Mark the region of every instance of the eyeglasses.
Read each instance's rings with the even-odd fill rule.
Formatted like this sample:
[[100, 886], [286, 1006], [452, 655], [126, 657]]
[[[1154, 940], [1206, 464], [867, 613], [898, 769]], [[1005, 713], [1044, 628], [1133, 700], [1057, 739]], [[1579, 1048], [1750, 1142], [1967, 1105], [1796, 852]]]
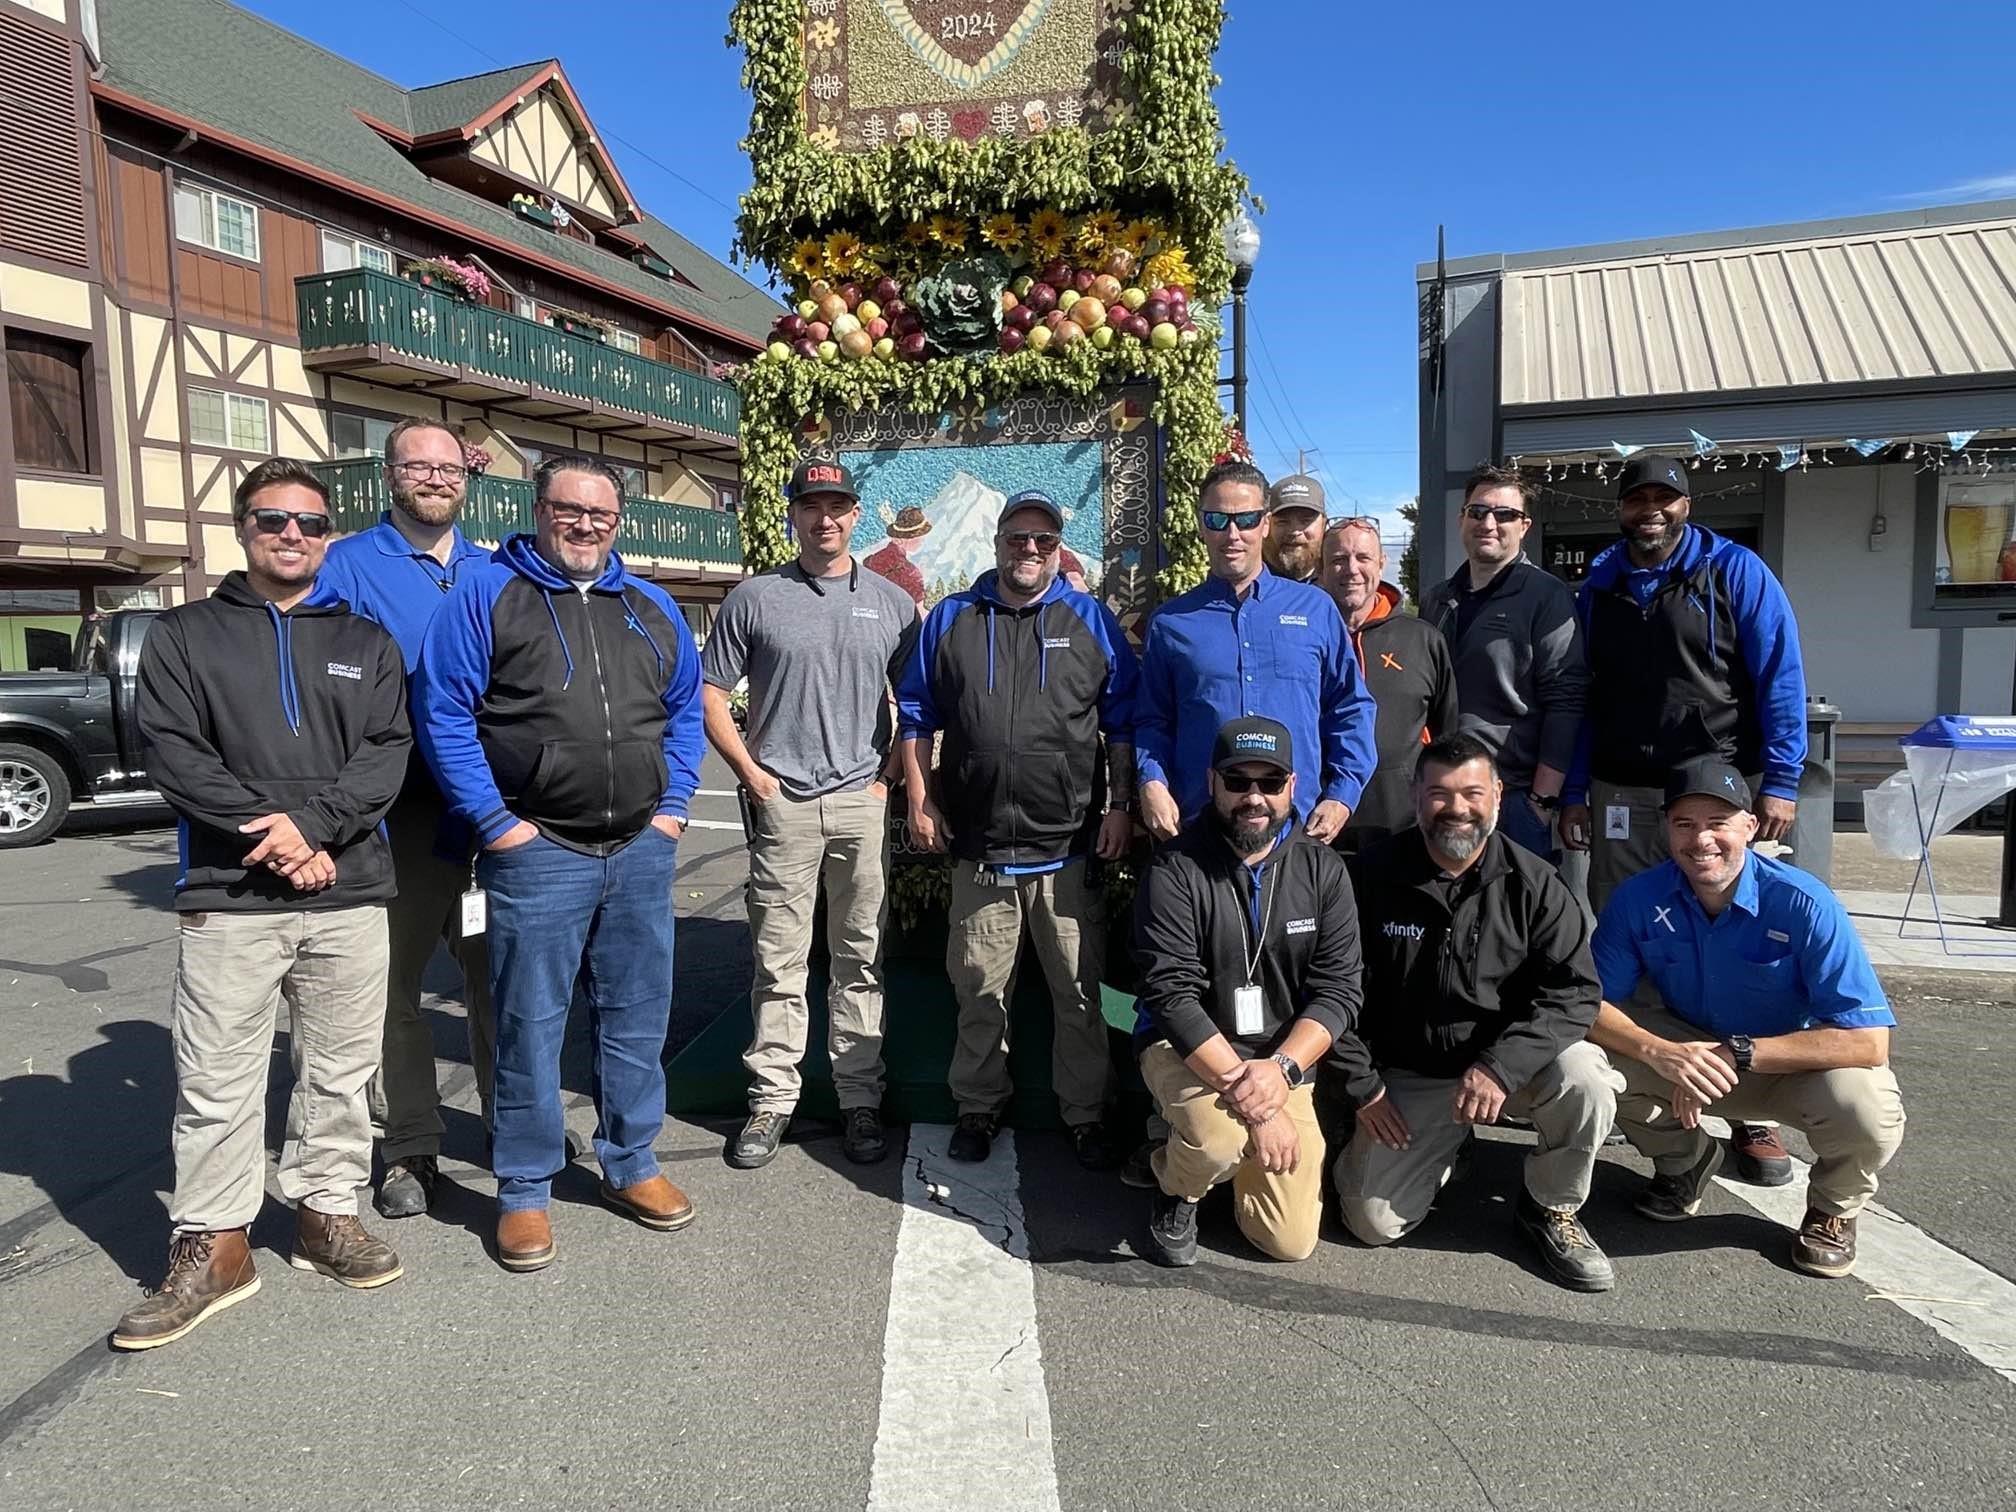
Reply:
[[1219, 781], [1228, 792], [1242, 795], [1256, 789], [1267, 796], [1277, 796], [1283, 791], [1289, 779], [1287, 773], [1260, 777], [1220, 772]]
[[1334, 518], [1327, 523], [1326, 534], [1349, 528], [1365, 529], [1377, 535], [1380, 529], [1380, 523], [1374, 516], [1358, 516]]
[[260, 534], [276, 536], [284, 534], [290, 521], [296, 526], [303, 537], [314, 539], [324, 538], [330, 533], [333, 523], [328, 513], [290, 511], [276, 508], [262, 508], [248, 511], [246, 516]]
[[463, 481], [468, 474], [468, 468], [459, 464], [445, 464], [420, 461], [409, 461], [388, 464], [389, 470], [410, 482], [417, 482], [433, 476], [450, 483]]
[[1496, 507], [1477, 504], [1465, 506], [1463, 513], [1470, 521], [1481, 522], [1488, 518], [1501, 525], [1506, 525], [1530, 518], [1525, 511], [1510, 507]]
[[1012, 550], [1025, 550], [1032, 546], [1042, 555], [1046, 556], [1057, 550], [1061, 543], [1061, 535], [1055, 532], [1010, 531], [1001, 533], [998, 539]]
[[1267, 510], [1251, 510], [1232, 513], [1214, 510], [1206, 510], [1201, 513], [1201, 523], [1205, 529], [1214, 532], [1222, 532], [1235, 525], [1243, 532], [1258, 528], [1267, 519]]
[[616, 512], [585, 509], [576, 505], [549, 503], [545, 505], [557, 525], [572, 526], [585, 519], [596, 532], [605, 533], [614, 529], [621, 516]]

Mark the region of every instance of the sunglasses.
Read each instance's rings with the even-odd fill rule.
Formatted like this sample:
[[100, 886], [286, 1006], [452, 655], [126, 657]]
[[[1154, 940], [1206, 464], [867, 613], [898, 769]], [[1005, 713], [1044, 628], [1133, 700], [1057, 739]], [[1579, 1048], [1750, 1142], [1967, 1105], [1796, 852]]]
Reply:
[[1465, 517], [1472, 521], [1480, 522], [1488, 518], [1501, 525], [1506, 525], [1530, 518], [1524, 511], [1509, 507], [1496, 507], [1481, 505], [1469, 505], [1464, 508], [1463, 513]]
[[283, 534], [291, 520], [304, 538], [320, 539], [330, 534], [334, 523], [327, 513], [289, 511], [276, 508], [260, 508], [248, 511], [246, 516], [260, 534], [276, 536]]
[[1228, 792], [1241, 795], [1256, 790], [1268, 796], [1277, 796], [1283, 791], [1289, 780], [1288, 774], [1278, 774], [1259, 777], [1221, 772], [1218, 780]]
[[1055, 532], [1010, 531], [1002, 533], [998, 538], [1011, 549], [1022, 550], [1033, 546], [1044, 556], [1057, 550], [1061, 543], [1061, 535]]
[[1251, 510], [1234, 513], [1212, 510], [1201, 512], [1201, 522], [1205, 529], [1214, 532], [1222, 532], [1235, 525], [1242, 531], [1257, 529], [1267, 518], [1267, 510]]

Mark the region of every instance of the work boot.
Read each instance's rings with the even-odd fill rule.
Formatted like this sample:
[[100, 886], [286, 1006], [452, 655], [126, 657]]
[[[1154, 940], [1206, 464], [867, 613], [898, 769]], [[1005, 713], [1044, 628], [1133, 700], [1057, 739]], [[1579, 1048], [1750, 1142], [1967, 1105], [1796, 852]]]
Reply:
[[967, 1113], [959, 1116], [955, 1130], [948, 1144], [948, 1154], [952, 1159], [964, 1162], [984, 1162], [989, 1156], [992, 1140], [997, 1128], [997, 1120], [994, 1115], [985, 1113]]
[[1809, 1207], [1793, 1241], [1791, 1259], [1795, 1267], [1810, 1274], [1832, 1278], [1844, 1277], [1852, 1273], [1855, 1264], [1857, 1221], [1855, 1217], [1831, 1215]]
[[434, 1155], [416, 1154], [388, 1164], [374, 1203], [379, 1214], [389, 1220], [424, 1215], [429, 1209], [439, 1173], [437, 1159]]
[[884, 1157], [887, 1147], [879, 1111], [869, 1107], [857, 1107], [843, 1111], [843, 1148], [848, 1160], [862, 1164], [875, 1163]]
[[1770, 1125], [1733, 1123], [1729, 1146], [1734, 1156], [1736, 1176], [1745, 1183], [1768, 1187], [1790, 1184], [1794, 1178], [1792, 1157], [1784, 1145], [1776, 1128]]
[[171, 1240], [167, 1273], [161, 1286], [126, 1311], [111, 1336], [111, 1343], [120, 1350], [148, 1350], [181, 1338], [217, 1312], [257, 1293], [260, 1283], [243, 1228], [223, 1231], [178, 1234]]
[[1718, 1141], [1702, 1136], [1704, 1149], [1694, 1165], [1678, 1173], [1668, 1174], [1655, 1173], [1634, 1201], [1634, 1210], [1642, 1216], [1660, 1222], [1681, 1221], [1699, 1215], [1707, 1187], [1722, 1159], [1723, 1149]]
[[1550, 1272], [1568, 1289], [1585, 1292], [1605, 1292], [1614, 1286], [1614, 1267], [1582, 1225], [1575, 1210], [1543, 1206], [1522, 1190], [1516, 1209], [1517, 1221], [1534, 1243]]
[[1070, 1132], [1077, 1160], [1082, 1168], [1093, 1171], [1111, 1170], [1121, 1163], [1121, 1154], [1103, 1121], [1095, 1120], [1072, 1126]]
[[556, 1250], [547, 1213], [543, 1208], [500, 1212], [496, 1233], [498, 1261], [507, 1269], [516, 1272], [528, 1272], [542, 1269], [554, 1260]]
[[354, 1214], [325, 1214], [303, 1205], [297, 1211], [297, 1230], [289, 1262], [296, 1269], [319, 1272], [355, 1289], [369, 1289], [388, 1284], [403, 1275], [403, 1265], [390, 1246], [370, 1234]]
[[656, 1174], [643, 1180], [621, 1188], [610, 1185], [605, 1179], [600, 1185], [600, 1194], [606, 1203], [648, 1227], [665, 1231], [677, 1230], [689, 1224], [695, 1216], [693, 1205], [684, 1193], [662, 1174]]
[[1160, 1265], [1171, 1267], [1185, 1267], [1196, 1263], [1198, 1246], [1198, 1202], [1162, 1193], [1158, 1187], [1151, 1200], [1151, 1213], [1145, 1248], [1146, 1258]]
[[776, 1156], [790, 1121], [790, 1114], [771, 1110], [759, 1110], [752, 1113], [739, 1133], [731, 1139], [725, 1157], [729, 1166], [740, 1169], [754, 1169], [765, 1165]]
[[1145, 1190], [1157, 1188], [1157, 1183], [1152, 1164], [1153, 1155], [1162, 1145], [1154, 1140], [1144, 1140], [1137, 1147], [1120, 1170], [1120, 1180], [1124, 1185]]

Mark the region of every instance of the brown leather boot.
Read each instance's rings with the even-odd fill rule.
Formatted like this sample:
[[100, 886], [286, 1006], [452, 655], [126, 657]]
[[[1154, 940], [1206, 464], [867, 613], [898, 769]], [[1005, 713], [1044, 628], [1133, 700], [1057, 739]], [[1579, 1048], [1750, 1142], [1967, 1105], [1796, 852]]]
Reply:
[[691, 1222], [695, 1215], [693, 1206], [684, 1193], [660, 1173], [623, 1188], [612, 1187], [605, 1179], [601, 1184], [600, 1191], [605, 1202], [639, 1222], [655, 1229], [670, 1231], [682, 1228]]
[[1810, 1274], [1832, 1278], [1845, 1277], [1853, 1272], [1856, 1256], [1856, 1218], [1828, 1214], [1809, 1208], [1793, 1241], [1791, 1259], [1795, 1267]]
[[500, 1214], [497, 1229], [497, 1254], [499, 1262], [507, 1269], [519, 1272], [535, 1271], [549, 1265], [555, 1257], [556, 1250], [547, 1213], [544, 1209], [506, 1211]]
[[257, 1293], [260, 1283], [243, 1229], [175, 1235], [171, 1242], [167, 1274], [160, 1288], [129, 1309], [116, 1325], [110, 1343], [123, 1350], [151, 1349], [181, 1338], [217, 1312]]
[[356, 1289], [370, 1289], [387, 1284], [403, 1275], [403, 1265], [391, 1247], [366, 1231], [357, 1216], [348, 1214], [323, 1214], [304, 1205], [298, 1209], [297, 1230], [289, 1262], [294, 1268], [318, 1272]]

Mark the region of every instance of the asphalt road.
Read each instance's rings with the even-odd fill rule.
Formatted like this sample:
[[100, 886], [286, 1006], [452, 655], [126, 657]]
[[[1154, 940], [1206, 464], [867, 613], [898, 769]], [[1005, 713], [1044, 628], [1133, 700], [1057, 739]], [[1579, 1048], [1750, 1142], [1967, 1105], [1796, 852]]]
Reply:
[[[660, 1152], [701, 1213], [688, 1231], [657, 1235], [596, 1205], [592, 1163], [577, 1164], [555, 1192], [559, 1263], [532, 1277], [502, 1273], [481, 1243], [493, 1216], [456, 1005], [442, 1000], [434, 1021], [452, 1103], [445, 1198], [434, 1217], [385, 1226], [409, 1267], [396, 1285], [359, 1294], [285, 1266], [290, 1217], [275, 1199], [254, 1235], [264, 1290], [173, 1347], [134, 1357], [110, 1352], [104, 1334], [165, 1255], [173, 839], [156, 816], [127, 813], [0, 862], [0, 1507], [151, 1507], [179, 1500], [238, 1506], [847, 1508], [869, 1506], [884, 1393], [883, 1346], [902, 1224], [903, 1160], [849, 1167], [831, 1126], [806, 1126], [770, 1168], [737, 1174], [720, 1163], [724, 1124], [668, 1122]], [[1408, 1244], [1374, 1253], [1330, 1232], [1309, 1263], [1272, 1266], [1243, 1248], [1224, 1212], [1206, 1205], [1204, 1263], [1172, 1274], [1134, 1257], [1144, 1197], [1078, 1168], [1054, 1135], [1022, 1139], [1020, 1193], [1060, 1506], [1482, 1508], [1979, 1507], [2016, 1504], [2016, 1385], [1857, 1281], [1817, 1282], [1783, 1264], [1784, 1232], [1720, 1189], [1695, 1224], [1655, 1228], [1628, 1211], [1643, 1163], [1620, 1151], [1605, 1160], [1586, 1219], [1620, 1268], [1616, 1293], [1574, 1297], [1540, 1276], [1509, 1226], [1522, 1135], [1489, 1136], [1470, 1175]], [[2008, 1090], [2016, 996], [1988, 977], [1891, 981], [1902, 1023], [1895, 1057], [1912, 1124], [1881, 1200], [1927, 1235], [2006, 1277], [2016, 1277]], [[696, 828], [683, 845], [676, 1048], [748, 981], [736, 832]], [[1026, 1504], [1028, 1488], [945, 1478], [933, 1506], [1001, 1508]], [[592, 1125], [578, 1050], [568, 1072], [577, 1129]], [[732, 825], [732, 800], [708, 798], [696, 813]], [[941, 1306], [961, 1306], [957, 1273], [935, 1283]], [[945, 1442], [963, 1427], [948, 1403]]]

